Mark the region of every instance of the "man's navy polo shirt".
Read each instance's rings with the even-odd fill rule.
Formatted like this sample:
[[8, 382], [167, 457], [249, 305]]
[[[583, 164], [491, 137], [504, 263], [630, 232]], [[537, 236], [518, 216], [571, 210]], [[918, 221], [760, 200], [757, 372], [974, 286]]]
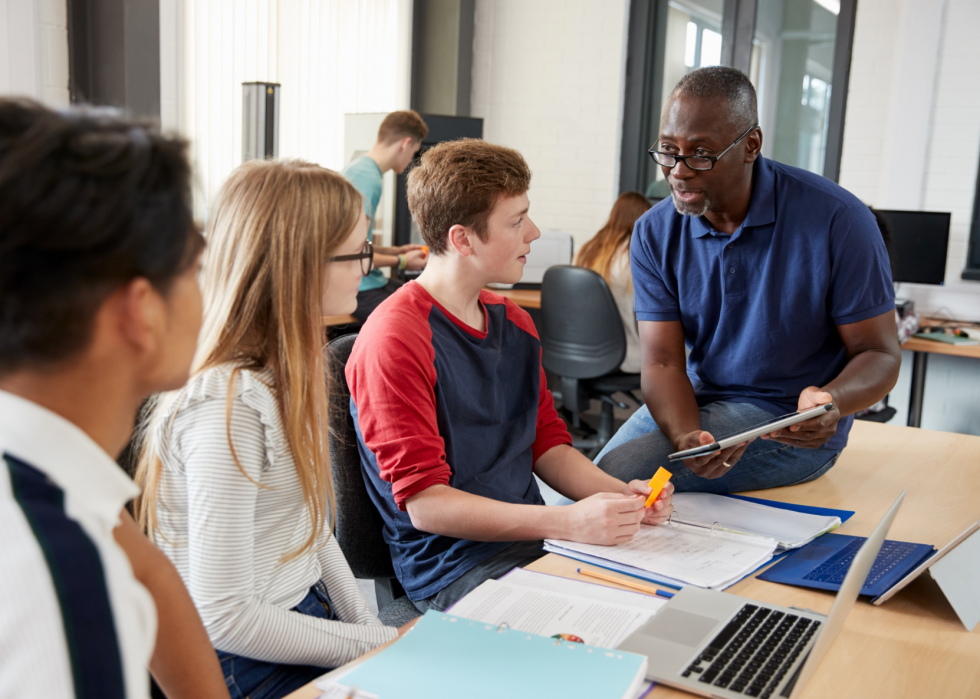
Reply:
[[[823, 386], [837, 376], [849, 360], [836, 327], [895, 311], [889, 259], [873, 214], [855, 196], [823, 177], [760, 157], [754, 166], [752, 194], [746, 220], [732, 236], [714, 231], [705, 218], [678, 215], [670, 198], [659, 203], [636, 223], [631, 245], [631, 259], [638, 321], [681, 321], [689, 349], [688, 370], [700, 406], [715, 401], [748, 402], [777, 415], [796, 410], [800, 393], [808, 386]], [[824, 445], [828, 449], [844, 448], [853, 419], [850, 415], [840, 421], [836, 434]]]

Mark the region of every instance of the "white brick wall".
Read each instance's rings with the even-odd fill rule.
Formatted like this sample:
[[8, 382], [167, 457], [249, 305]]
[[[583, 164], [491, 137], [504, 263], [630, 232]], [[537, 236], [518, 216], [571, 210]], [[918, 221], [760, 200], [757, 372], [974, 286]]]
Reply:
[[913, 298], [923, 311], [940, 311], [965, 319], [980, 319], [980, 283], [962, 281], [980, 154], [980, 52], [975, 36], [980, 26], [980, 4], [975, 0], [859, 0], [845, 126], [840, 183], [871, 205], [886, 208], [949, 211], [952, 215], [945, 288], [903, 284], [901, 295]]
[[625, 67], [627, 0], [478, 0], [476, 6], [472, 98], [472, 115], [484, 118], [484, 139], [520, 150], [533, 171], [530, 216], [540, 228], [564, 230], [574, 236], [576, 251], [604, 224], [617, 194]]
[[0, 0], [0, 95], [18, 95], [32, 97], [56, 108], [69, 104], [67, 21], [66, 0]]
[[[966, 319], [980, 319], [980, 283], [961, 281], [980, 156], [980, 44], [974, 37], [980, 26], [980, 4], [975, 0], [859, 0], [846, 116], [840, 183], [868, 203], [883, 208], [947, 211], [952, 214], [945, 286], [902, 285], [899, 295], [913, 299], [919, 312]], [[921, 427], [980, 435], [980, 361], [934, 355], [930, 356]], [[903, 364], [898, 383], [890, 397], [890, 404], [899, 410], [892, 424], [906, 423], [911, 369], [911, 353], [903, 351]]]

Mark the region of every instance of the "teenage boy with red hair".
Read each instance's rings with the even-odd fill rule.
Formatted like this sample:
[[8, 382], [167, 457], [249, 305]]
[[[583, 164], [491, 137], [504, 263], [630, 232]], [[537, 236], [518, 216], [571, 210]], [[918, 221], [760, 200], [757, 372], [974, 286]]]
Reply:
[[[408, 179], [408, 205], [431, 254], [426, 270], [378, 307], [363, 328], [347, 366], [358, 444], [370, 496], [383, 517], [396, 575], [419, 610], [443, 610], [488, 578], [496, 578], [543, 555], [542, 539], [552, 538], [611, 545], [631, 540], [641, 525], [662, 523], [672, 510], [670, 485], [650, 508], [643, 508], [649, 488], [643, 480], [627, 484], [601, 471], [572, 447], [567, 429], [556, 413], [541, 363], [540, 341], [529, 315], [510, 301], [483, 289], [488, 282], [518, 282], [531, 244], [541, 233], [528, 216], [531, 170], [517, 151], [472, 138], [437, 145], [425, 154]], [[546, 507], [532, 474], [577, 503], [563, 507]]]

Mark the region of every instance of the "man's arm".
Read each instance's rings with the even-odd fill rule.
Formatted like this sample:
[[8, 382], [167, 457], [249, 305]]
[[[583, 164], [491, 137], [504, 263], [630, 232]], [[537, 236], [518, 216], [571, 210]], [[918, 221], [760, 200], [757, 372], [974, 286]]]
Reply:
[[896, 384], [901, 364], [901, 359], [893, 310], [869, 319], [837, 327], [850, 359], [838, 376], [822, 388], [809, 387], [802, 392], [799, 401], [800, 410], [833, 401], [836, 407], [834, 411], [764, 437], [795, 447], [816, 448], [824, 444], [836, 431], [839, 419], [873, 405], [890, 392]]
[[[693, 387], [687, 374], [683, 327], [680, 321], [639, 321], [638, 325], [642, 354], [641, 387], [645, 402], [655, 423], [678, 451], [712, 443], [715, 436], [701, 430], [700, 414]], [[684, 460], [684, 464], [693, 472], [704, 478], [715, 478], [723, 475], [738, 461], [748, 444], [741, 444], [704, 457]]]
[[156, 642], [149, 669], [168, 699], [202, 699], [229, 696], [218, 659], [191, 599], [178, 573], [167, 556], [145, 537], [127, 511], [122, 510], [120, 524], [114, 531], [114, 537], [129, 559], [136, 579], [145, 586], [152, 596], [156, 605], [158, 622]]

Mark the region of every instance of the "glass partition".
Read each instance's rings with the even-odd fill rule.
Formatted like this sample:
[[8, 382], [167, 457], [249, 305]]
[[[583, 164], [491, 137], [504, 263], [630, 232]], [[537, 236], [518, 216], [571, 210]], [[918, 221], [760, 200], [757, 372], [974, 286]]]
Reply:
[[760, 123], [763, 131], [763, 154], [785, 164], [793, 165], [823, 175], [830, 118], [830, 100], [834, 82], [833, 74], [837, 23], [840, 5], [838, 0], [758, 0], [749, 76], [758, 91]]

